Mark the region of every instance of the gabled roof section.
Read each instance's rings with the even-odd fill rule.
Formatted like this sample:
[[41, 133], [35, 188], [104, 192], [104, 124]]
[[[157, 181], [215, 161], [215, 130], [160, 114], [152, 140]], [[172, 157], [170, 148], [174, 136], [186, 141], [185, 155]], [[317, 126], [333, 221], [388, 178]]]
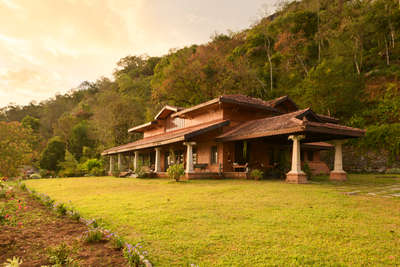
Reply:
[[333, 123], [325, 122], [318, 117], [310, 108], [305, 109], [273, 117], [266, 118], [250, 121], [238, 126], [230, 131], [217, 137], [217, 141], [230, 141], [243, 140], [262, 137], [309, 132], [319, 132], [324, 134], [328, 133], [340, 137], [360, 137], [366, 132], [363, 130]]
[[165, 119], [171, 114], [179, 111], [183, 109], [184, 108], [174, 106], [166, 105], [160, 111], [155, 117], [154, 119], [156, 120], [161, 119]]
[[131, 151], [159, 146], [178, 142], [191, 140], [193, 138], [200, 135], [220, 128], [229, 125], [230, 121], [228, 120], [218, 120], [216, 121], [208, 122], [194, 126], [173, 131], [141, 139], [134, 142], [119, 146], [111, 148], [106, 150], [101, 153], [103, 155], [109, 155], [124, 152]]
[[128, 129], [128, 133], [137, 132], [144, 132], [144, 131], [149, 129], [152, 128], [158, 124], [159, 123], [155, 120], [154, 120], [152, 121], [151, 121], [147, 123], [136, 126], [132, 128]]
[[295, 102], [290, 98], [286, 95], [278, 98], [267, 101], [265, 102], [272, 107], [276, 108], [280, 105], [286, 102], [287, 103], [291, 104], [294, 108], [298, 110], [299, 109]]
[[223, 95], [219, 97], [189, 108], [184, 109], [171, 115], [173, 117], [178, 117], [188, 113], [208, 107], [215, 104], [222, 103], [229, 103], [259, 109], [267, 110], [273, 113], [278, 114], [283, 113], [274, 108], [271, 104], [266, 101], [259, 99], [240, 94], [232, 94], [230, 95]]

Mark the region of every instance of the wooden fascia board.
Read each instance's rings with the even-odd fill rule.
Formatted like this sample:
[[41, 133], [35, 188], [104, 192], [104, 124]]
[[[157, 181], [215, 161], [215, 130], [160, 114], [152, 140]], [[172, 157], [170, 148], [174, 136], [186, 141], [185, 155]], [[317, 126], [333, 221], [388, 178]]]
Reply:
[[137, 130], [144, 129], [153, 125], [157, 124], [157, 121], [152, 121], [150, 122], [136, 126], [129, 129], [128, 128], [128, 133], [135, 132], [141, 132]]
[[295, 133], [300, 133], [304, 131], [304, 126], [299, 126], [295, 127], [279, 130], [263, 132], [264, 133], [258, 133], [254, 134], [244, 135], [229, 137], [216, 138], [218, 142], [219, 141], [223, 142], [230, 141], [236, 141], [264, 137], [278, 135], [290, 134]]
[[188, 140], [199, 135], [203, 134], [208, 132], [230, 124], [230, 122], [231, 121], [227, 120], [222, 122], [203, 128], [184, 135], [186, 141], [187, 140]]
[[146, 144], [139, 145], [127, 148], [114, 151], [106, 153], [106, 154], [103, 155], [108, 155], [121, 153], [125, 152], [138, 150], [141, 149], [149, 148], [157, 146], [160, 146], [168, 144], [177, 142], [184, 141], [184, 136], [179, 136], [181, 137], [172, 138], [167, 140], [151, 142]]
[[223, 96], [220, 100], [220, 102], [225, 103], [236, 104], [240, 106], [242, 106], [266, 110], [273, 112], [276, 114], [283, 114], [280, 111], [272, 107], [267, 106], [259, 104], [248, 103], [242, 102], [235, 100], [227, 98], [223, 98]]
[[364, 136], [365, 131], [361, 130], [354, 130], [338, 129], [326, 127], [316, 126], [310, 125], [306, 125], [306, 131], [318, 133], [330, 134], [335, 135], [340, 135], [342, 139], [343, 138], [350, 137], [348, 138], [355, 137], [360, 137]]
[[221, 98], [216, 98], [211, 100], [195, 106], [183, 110], [175, 113], [170, 116], [173, 117], [178, 117], [182, 115], [186, 114], [199, 109], [209, 106], [216, 103], [219, 103], [220, 99]]

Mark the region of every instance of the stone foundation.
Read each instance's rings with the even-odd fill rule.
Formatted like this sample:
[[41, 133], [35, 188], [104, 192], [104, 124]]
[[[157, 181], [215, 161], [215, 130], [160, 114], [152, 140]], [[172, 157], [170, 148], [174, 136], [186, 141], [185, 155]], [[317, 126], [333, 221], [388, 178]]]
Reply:
[[330, 174], [330, 180], [335, 181], [346, 181], [347, 179], [347, 173], [344, 171], [331, 171]]
[[284, 180], [288, 183], [303, 184], [308, 183], [307, 177], [305, 173], [290, 173], [290, 172], [286, 174], [286, 180]]

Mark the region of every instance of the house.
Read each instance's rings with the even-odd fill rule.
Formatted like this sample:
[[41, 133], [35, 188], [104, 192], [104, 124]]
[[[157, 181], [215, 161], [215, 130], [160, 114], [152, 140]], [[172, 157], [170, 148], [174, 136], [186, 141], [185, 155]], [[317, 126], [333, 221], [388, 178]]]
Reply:
[[[284, 174], [287, 182], [296, 183], [307, 183], [307, 178], [302, 169], [306, 163], [313, 173], [330, 173], [331, 180], [345, 180], [347, 176], [342, 167], [342, 144], [346, 139], [359, 137], [364, 135], [364, 130], [341, 125], [337, 119], [328, 116], [317, 114], [309, 108], [301, 109], [287, 96], [268, 101], [237, 94], [238, 95], [224, 95], [201, 104], [188, 108], [169, 106], [162, 108], [152, 121], [129, 129], [129, 133], [143, 133], [143, 138], [134, 142], [105, 150], [101, 155], [110, 157], [110, 172], [117, 166], [120, 171], [135, 169], [139, 166], [147, 166], [159, 177], [166, 177], [166, 170], [171, 164], [183, 162], [187, 179], [206, 178], [247, 178], [251, 169], [261, 169], [271, 175], [278, 175], [288, 169]], [[320, 152], [327, 149], [335, 149], [334, 169], [330, 172], [326, 163], [320, 160]]]

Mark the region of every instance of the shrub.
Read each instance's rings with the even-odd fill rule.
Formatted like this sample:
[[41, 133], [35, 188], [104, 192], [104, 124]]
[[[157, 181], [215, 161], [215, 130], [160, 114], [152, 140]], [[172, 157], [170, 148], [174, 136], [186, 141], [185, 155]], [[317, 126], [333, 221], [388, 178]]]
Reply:
[[32, 174], [28, 177], [31, 179], [40, 179], [41, 178], [40, 174], [36, 173]]
[[60, 214], [62, 216], [66, 215], [67, 211], [67, 207], [62, 203], [56, 206], [56, 212]]
[[129, 266], [136, 267], [140, 266], [144, 266], [145, 265], [141, 263], [140, 255], [139, 252], [136, 247], [132, 247], [132, 245], [128, 244], [127, 245], [124, 249], [123, 252], [124, 257], [127, 259]]
[[390, 168], [392, 169], [387, 169], [386, 172], [388, 174], [400, 174], [400, 168]]
[[81, 217], [80, 213], [74, 210], [71, 210], [71, 218], [79, 222], [79, 221]]
[[112, 233], [111, 239], [112, 245], [115, 249], [119, 250], [123, 249], [125, 242], [122, 238], [113, 234]]
[[5, 267], [18, 267], [23, 263], [22, 259], [19, 258], [14, 256], [12, 259], [7, 259], [5, 263], [2, 265]]
[[308, 179], [311, 179], [313, 176], [311, 169], [306, 161], [305, 163], [304, 161], [303, 167], [302, 167], [305, 174], [307, 175]]
[[91, 169], [89, 173], [90, 175], [95, 176], [103, 176], [104, 174], [104, 169], [101, 167], [95, 167]]
[[251, 178], [255, 180], [259, 180], [263, 178], [264, 174], [264, 172], [263, 171], [258, 169], [255, 169], [251, 171], [250, 176]]
[[47, 250], [48, 258], [49, 262], [57, 266], [72, 266], [74, 259], [70, 255], [74, 253], [74, 249], [68, 246], [63, 242], [58, 246], [53, 247], [49, 247]]
[[183, 164], [175, 164], [173, 165], [172, 165], [167, 169], [168, 177], [172, 179], [174, 179], [178, 182], [183, 174], [184, 176], [184, 169]]
[[90, 229], [83, 234], [82, 239], [84, 242], [89, 243], [94, 243], [98, 242], [102, 240], [104, 235], [102, 231], [98, 228], [92, 228], [94, 229]]
[[23, 183], [22, 182], [19, 186], [22, 191], [26, 191], [27, 189], [25, 184]]

